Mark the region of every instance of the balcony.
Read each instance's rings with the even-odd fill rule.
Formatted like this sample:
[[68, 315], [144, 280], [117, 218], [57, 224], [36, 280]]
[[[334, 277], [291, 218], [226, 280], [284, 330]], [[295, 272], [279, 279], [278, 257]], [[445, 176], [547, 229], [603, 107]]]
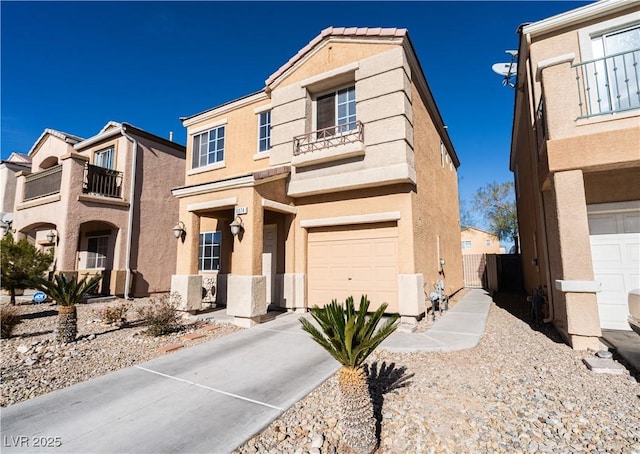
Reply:
[[617, 113], [640, 108], [640, 49], [620, 53], [572, 65], [575, 71], [578, 90], [580, 114], [579, 118], [587, 118], [600, 115]]
[[294, 156], [315, 151], [352, 143], [362, 142], [364, 133], [363, 124], [359, 121], [355, 121], [349, 123], [333, 126], [294, 137]]
[[62, 174], [62, 165], [57, 165], [43, 171], [27, 175], [25, 178], [24, 193], [23, 201], [29, 201], [51, 195], [60, 193]]
[[93, 165], [86, 164], [83, 183], [83, 193], [113, 198], [121, 198], [122, 178], [122, 172]]
[[354, 121], [349, 123], [333, 126], [294, 137], [293, 146], [294, 144], [293, 157], [291, 163], [293, 167], [301, 167], [314, 165], [357, 157], [364, 156], [365, 152], [364, 141], [364, 129], [363, 124], [359, 121]]

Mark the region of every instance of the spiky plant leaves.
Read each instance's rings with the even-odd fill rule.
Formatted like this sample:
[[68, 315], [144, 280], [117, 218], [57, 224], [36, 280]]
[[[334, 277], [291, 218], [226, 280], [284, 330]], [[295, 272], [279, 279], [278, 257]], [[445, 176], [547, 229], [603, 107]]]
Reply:
[[313, 339], [326, 350], [339, 362], [344, 366], [355, 367], [360, 366], [379, 344], [395, 330], [397, 326], [398, 314], [393, 314], [376, 330], [387, 306], [384, 302], [377, 310], [368, 316], [367, 313], [370, 303], [367, 297], [362, 295], [358, 312], [356, 312], [352, 296], [347, 298], [344, 305], [339, 304], [335, 299], [323, 308], [315, 307], [311, 309], [311, 315], [320, 327], [320, 331], [309, 321], [303, 318], [300, 319], [303, 329], [311, 335]]
[[74, 274], [72, 278], [68, 278], [63, 274], [58, 274], [54, 276], [54, 281], [49, 281], [41, 278], [34, 280], [34, 286], [44, 292], [60, 306], [71, 306], [80, 302], [97, 288], [99, 282], [102, 278], [101, 274], [90, 277], [85, 275], [79, 282]]
[[86, 275], [80, 282], [74, 274], [72, 278], [68, 278], [63, 274], [54, 275], [54, 280], [50, 281], [40, 278], [34, 280], [34, 286], [38, 289], [44, 292], [60, 306], [58, 313], [58, 318], [56, 332], [56, 336], [57, 340], [63, 343], [69, 343], [75, 341], [77, 333], [77, 315], [75, 305], [80, 302], [97, 288], [98, 284], [102, 277], [101, 275], [96, 275], [90, 278]]

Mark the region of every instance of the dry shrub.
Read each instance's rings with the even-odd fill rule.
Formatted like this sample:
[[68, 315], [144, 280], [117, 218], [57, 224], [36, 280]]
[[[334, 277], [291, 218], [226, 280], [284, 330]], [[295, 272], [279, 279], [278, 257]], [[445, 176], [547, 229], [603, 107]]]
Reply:
[[113, 324], [125, 324], [127, 320], [126, 316], [129, 309], [130, 309], [130, 305], [125, 303], [121, 303], [111, 306], [106, 306], [98, 311], [98, 314], [104, 323]]
[[1, 338], [5, 339], [10, 337], [14, 328], [21, 320], [21, 318], [17, 308], [13, 306], [2, 305], [0, 308], [0, 324]]
[[160, 336], [178, 331], [182, 328], [181, 315], [177, 308], [177, 304], [175, 301], [175, 296], [171, 299], [167, 294], [159, 299], [155, 298], [151, 298], [150, 305], [142, 308], [138, 309], [138, 315], [142, 318], [144, 325], [148, 326], [146, 333], [153, 336]]

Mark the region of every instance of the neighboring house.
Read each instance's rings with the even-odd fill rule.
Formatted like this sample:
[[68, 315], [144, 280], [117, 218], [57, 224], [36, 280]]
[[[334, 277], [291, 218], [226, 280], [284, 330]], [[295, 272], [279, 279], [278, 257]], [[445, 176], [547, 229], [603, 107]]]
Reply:
[[[462, 287], [457, 180], [459, 161], [405, 28], [327, 28], [267, 79], [263, 90], [181, 120], [188, 134], [186, 184], [172, 191], [180, 201], [180, 219], [186, 229], [178, 246], [178, 261], [174, 289], [191, 302], [187, 289], [194, 289], [194, 307], [199, 308], [199, 279], [217, 283], [214, 293], [240, 325], [258, 322], [269, 304], [290, 310], [301, 310], [353, 295], [358, 303], [362, 294], [367, 294], [374, 310], [386, 301], [389, 312], [399, 312], [408, 322], [425, 312], [425, 292], [439, 279], [446, 278], [446, 291], [452, 294]], [[242, 230], [235, 238], [231, 228]]]
[[521, 26], [510, 167], [515, 175], [520, 238], [525, 286], [530, 293], [540, 285], [545, 289], [550, 306], [547, 316], [575, 349], [598, 349], [602, 328], [627, 329], [627, 292], [640, 285], [640, 67], [640, 1], [610, 0], [598, 2], [537, 22]]
[[476, 254], [497, 254], [502, 253], [503, 249], [501, 249], [498, 236], [488, 232], [472, 227], [467, 227], [461, 231], [461, 247], [463, 255]]
[[109, 122], [96, 136], [84, 139], [47, 128], [29, 151], [33, 173], [22, 172], [18, 177], [13, 228], [19, 238], [26, 237], [30, 242], [55, 251], [54, 271], [58, 273], [103, 274], [101, 293], [129, 296], [145, 296], [151, 293], [168, 291], [176, 259], [172, 228], [178, 212], [178, 203], [171, 195], [171, 188], [184, 183], [184, 146], [161, 138], [125, 123]]
[[31, 167], [31, 159], [26, 155], [19, 153], [13, 152], [7, 159], [0, 162], [0, 189], [3, 193], [0, 197], [0, 236], [4, 236], [11, 228], [15, 201], [15, 196], [17, 180], [16, 173], [23, 171], [30, 171]]

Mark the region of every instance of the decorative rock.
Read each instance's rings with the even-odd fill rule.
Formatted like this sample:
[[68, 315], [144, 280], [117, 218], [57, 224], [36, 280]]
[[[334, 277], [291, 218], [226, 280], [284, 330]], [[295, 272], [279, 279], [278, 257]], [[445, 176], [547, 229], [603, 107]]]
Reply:
[[311, 447], [314, 448], [322, 448], [322, 447], [324, 443], [324, 439], [323, 435], [319, 434], [312, 434], [311, 439]]

